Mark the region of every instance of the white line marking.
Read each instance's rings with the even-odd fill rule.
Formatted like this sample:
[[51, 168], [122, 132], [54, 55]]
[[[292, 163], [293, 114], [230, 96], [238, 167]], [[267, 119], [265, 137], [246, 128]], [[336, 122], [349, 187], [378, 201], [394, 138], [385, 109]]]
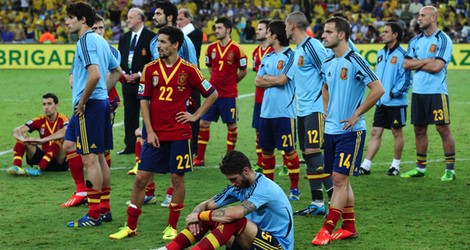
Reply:
[[[247, 94], [239, 95], [238, 99], [243, 99], [249, 97], [254, 96], [254, 93], [249, 93]], [[10, 150], [0, 151], [0, 156], [2, 156], [13, 152], [13, 150], [12, 149], [8, 149]], [[125, 122], [121, 121], [117, 123], [115, 123], [113, 127], [120, 127], [124, 125], [124, 123]]]

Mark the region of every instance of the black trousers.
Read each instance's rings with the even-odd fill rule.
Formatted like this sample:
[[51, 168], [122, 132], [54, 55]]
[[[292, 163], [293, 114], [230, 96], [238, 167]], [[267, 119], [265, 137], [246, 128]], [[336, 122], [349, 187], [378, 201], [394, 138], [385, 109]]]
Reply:
[[135, 144], [136, 140], [135, 131], [139, 126], [140, 108], [140, 102], [137, 98], [138, 89], [139, 85], [138, 83], [126, 83], [122, 85], [122, 92], [124, 108], [124, 119], [125, 137], [124, 135], [125, 150], [129, 152], [135, 152]]

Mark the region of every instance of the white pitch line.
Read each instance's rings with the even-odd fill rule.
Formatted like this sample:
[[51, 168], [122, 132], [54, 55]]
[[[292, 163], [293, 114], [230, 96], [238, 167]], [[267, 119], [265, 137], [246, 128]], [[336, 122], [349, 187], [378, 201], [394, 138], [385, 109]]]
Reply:
[[[124, 167], [120, 166], [119, 167], [115, 166], [113, 166], [109, 169], [113, 171], [118, 170], [129, 170], [133, 167], [129, 165], [128, 167]], [[216, 169], [220, 167], [217, 165], [213, 165], [215, 166], [203, 166], [193, 167], [193, 169]], [[457, 165], [460, 162], [469, 161], [470, 159], [470, 158], [457, 158], [456, 161]], [[389, 162], [377, 162], [379, 163], [373, 162], [374, 166], [377, 165], [388, 165], [391, 163]], [[444, 159], [437, 159], [435, 160], [429, 160], [427, 161], [428, 163], [433, 162], [444, 162]], [[400, 163], [403, 164], [414, 164], [417, 162], [415, 161], [404, 161]], [[9, 168], [0, 168], [0, 171], [5, 171]], [[276, 165], [276, 167], [280, 167], [283, 165]], [[300, 165], [304, 165], [306, 164], [302, 164]]]
[[[243, 99], [249, 97], [254, 96], [254, 93], [249, 93], [247, 94], [239, 95], [238, 99]], [[10, 150], [0, 151], [0, 156], [2, 156], [13, 152], [13, 150], [12, 149], [8, 149]], [[124, 122], [122, 121], [117, 123], [116, 123], [112, 126], [115, 127], [120, 127], [124, 125]]]

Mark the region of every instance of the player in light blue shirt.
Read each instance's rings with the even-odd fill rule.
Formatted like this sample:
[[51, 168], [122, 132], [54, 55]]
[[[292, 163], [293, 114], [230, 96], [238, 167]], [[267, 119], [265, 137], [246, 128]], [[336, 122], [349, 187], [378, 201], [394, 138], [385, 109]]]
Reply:
[[67, 223], [67, 227], [76, 227], [97, 226], [102, 224], [101, 213], [106, 209], [109, 214], [110, 173], [104, 154], [105, 150], [112, 149], [112, 134], [110, 116], [110, 108], [108, 98], [107, 89], [113, 87], [120, 77], [122, 73], [119, 63], [113, 55], [108, 43], [100, 36], [91, 30], [95, 20], [96, 12], [90, 4], [85, 2], [76, 2], [68, 5], [66, 23], [71, 33], [77, 33], [79, 37], [76, 48], [73, 65], [73, 84], [72, 88], [74, 112], [66, 131], [64, 147], [66, 143], [77, 143], [77, 153], [82, 154], [83, 164], [87, 171], [87, 192], [89, 207], [87, 214], [78, 220]]
[[274, 149], [282, 150], [285, 154], [285, 158], [291, 183], [289, 200], [298, 200], [300, 195], [298, 188], [299, 172], [300, 163], [298, 157], [295, 147], [295, 106], [294, 83], [292, 79], [292, 73], [288, 73], [293, 69], [294, 57], [294, 53], [289, 47], [289, 40], [286, 33], [286, 24], [282, 21], [272, 21], [268, 26], [266, 36], [268, 43], [274, 50], [265, 56], [262, 61], [257, 75], [255, 80], [256, 86], [266, 89], [263, 98], [259, 123], [259, 145], [262, 151], [262, 166], [264, 175], [273, 181], [274, 177], [274, 171], [276, 163], [275, 158]]
[[[366, 128], [363, 114], [373, 107], [384, 92], [380, 82], [375, 74], [369, 67], [368, 63], [360, 55], [349, 48], [347, 42], [351, 33], [350, 24], [346, 19], [339, 17], [334, 17], [327, 20], [324, 27], [323, 40], [326, 48], [331, 48], [334, 52], [334, 56], [327, 59], [322, 66], [322, 73], [324, 82], [322, 94], [326, 119], [325, 123], [324, 162], [325, 172], [333, 174], [334, 188], [328, 215], [323, 226], [312, 241], [312, 245], [325, 245], [334, 240], [357, 238], [357, 234], [355, 225], [354, 196], [349, 179], [350, 174], [357, 176], [364, 144]], [[343, 225], [337, 231], [332, 233], [341, 217]], [[364, 101], [365, 87], [371, 89]]]
[[[186, 219], [187, 228], [181, 231], [179, 235], [171, 242], [161, 249], [184, 249], [197, 242], [198, 249], [216, 249], [224, 245], [231, 249], [279, 249], [294, 250], [294, 223], [291, 206], [282, 189], [278, 185], [261, 174], [254, 172], [248, 159], [243, 153], [235, 150], [227, 153], [220, 164], [220, 169], [231, 185], [227, 187], [220, 193], [196, 206]], [[204, 237], [209, 230], [213, 231]], [[235, 203], [239, 204], [232, 206], [227, 206]]]
[[405, 178], [422, 177], [428, 173], [426, 169], [427, 159], [428, 140], [427, 132], [429, 124], [434, 124], [441, 138], [444, 150], [446, 169], [444, 174], [441, 178], [442, 181], [451, 181], [455, 179], [455, 172], [454, 168], [455, 158], [455, 143], [450, 128], [450, 116], [448, 91], [446, 82], [447, 68], [452, 56], [452, 42], [448, 36], [437, 27], [438, 12], [436, 8], [432, 6], [426, 6], [420, 9], [418, 20], [418, 24], [422, 33], [419, 34], [410, 41], [404, 64], [404, 68], [408, 70], [414, 70], [411, 112], [411, 122], [414, 126], [414, 130], [416, 139], [416, 147], [417, 161], [416, 168], [400, 175]]
[[[156, 28], [161, 28], [165, 26], [171, 26], [176, 27], [176, 22], [178, 13], [177, 9], [175, 5], [168, 1], [157, 2], [157, 3], [153, 18], [154, 23], [156, 24]], [[191, 40], [187, 35], [184, 35], [184, 41], [181, 47], [178, 51], [178, 55], [183, 59], [193, 64], [198, 65], [198, 60], [196, 55], [196, 51], [194, 45]], [[159, 58], [159, 55], [157, 47], [158, 43], [158, 36], [155, 36], [150, 43], [150, 49], [152, 60], [155, 60]]]
[[333, 191], [333, 183], [330, 175], [324, 172], [323, 163], [324, 163], [321, 149], [323, 142], [323, 128], [324, 126], [322, 117], [324, 112], [321, 94], [322, 90], [321, 65], [326, 58], [326, 51], [321, 42], [316, 39], [309, 37], [306, 32], [309, 23], [306, 17], [302, 12], [297, 11], [292, 13], [287, 17], [286, 22], [287, 27], [286, 31], [288, 36], [294, 40], [297, 46], [295, 53], [294, 66], [292, 72], [296, 87], [297, 109], [297, 127], [300, 148], [304, 160], [307, 166], [307, 174], [311, 195], [311, 202], [306, 208], [296, 211], [293, 215], [324, 215], [326, 212], [323, 194], [323, 186], [330, 199]]
[[401, 155], [404, 147], [403, 128], [406, 124], [406, 110], [408, 103], [408, 91], [411, 85], [411, 71], [403, 69], [403, 61], [406, 52], [400, 44], [401, 39], [402, 41], [403, 32], [399, 24], [392, 22], [385, 24], [381, 36], [383, 42], [386, 46], [377, 53], [376, 72], [384, 88], [385, 93], [379, 100], [376, 105], [370, 139], [366, 156], [359, 170], [359, 175], [369, 175], [371, 170], [372, 161], [380, 146], [382, 136], [384, 129], [390, 129], [393, 135], [394, 141], [393, 160], [391, 166], [385, 174], [391, 176], [395, 176], [399, 174]]

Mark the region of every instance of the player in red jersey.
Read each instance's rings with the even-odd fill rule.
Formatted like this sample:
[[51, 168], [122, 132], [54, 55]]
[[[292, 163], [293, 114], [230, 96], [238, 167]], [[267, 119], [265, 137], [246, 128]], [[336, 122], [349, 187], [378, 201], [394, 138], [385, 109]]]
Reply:
[[[177, 53], [183, 42], [183, 32], [175, 27], [167, 26], [160, 29], [158, 33], [158, 43], [157, 47], [160, 58], [147, 64], [144, 68], [139, 85], [139, 97], [141, 101], [141, 110], [147, 134], [147, 138], [142, 147], [141, 158], [131, 196], [131, 201], [127, 210], [127, 225], [108, 237], [115, 239], [121, 239], [136, 235], [138, 217], [142, 212], [141, 208], [143, 204], [145, 195], [145, 188], [149, 180], [153, 180], [154, 173], [171, 173], [171, 180], [173, 187], [173, 195], [169, 210], [168, 225], [163, 233], [163, 239], [168, 240], [174, 239], [177, 234], [176, 227], [181, 211], [184, 207], [185, 188], [184, 179], [185, 173], [192, 171], [192, 159], [190, 147], [191, 131], [190, 122], [196, 121], [217, 99], [217, 92], [196, 67], [180, 58]], [[198, 89], [206, 99], [199, 109], [193, 114], [186, 112], [186, 103], [189, 98], [193, 88]]]
[[[67, 126], [69, 120], [68, 117], [62, 114], [57, 111], [59, 101], [57, 95], [48, 93], [42, 96], [42, 103], [44, 114], [37, 117], [18, 127], [13, 130], [13, 135], [17, 140], [14, 147], [13, 166], [7, 169], [8, 174], [13, 175], [40, 176], [42, 171], [64, 171], [69, 168], [65, 160], [65, 155], [62, 149], [63, 139], [49, 140], [46, 138], [55, 133], [62, 128]], [[22, 167], [23, 155], [26, 153], [27, 164], [35, 167], [23, 169]], [[31, 133], [34, 131], [39, 131], [39, 138], [28, 137], [27, 132]], [[36, 144], [42, 144], [41, 148]]]
[[[253, 72], [258, 72], [261, 62], [264, 56], [274, 50], [267, 42], [266, 36], [267, 32], [267, 28], [271, 20], [264, 19], [259, 21], [256, 31], [256, 40], [261, 43], [257, 46], [256, 46], [252, 53], [253, 67]], [[255, 171], [262, 172], [261, 164], [262, 158], [262, 154], [261, 149], [259, 146], [259, 122], [261, 106], [264, 94], [265, 88], [255, 87], [254, 112], [253, 110], [252, 126], [256, 131], [256, 145], [257, 163], [255, 166]]]
[[238, 90], [237, 85], [246, 75], [247, 58], [241, 47], [229, 37], [232, 30], [232, 23], [229, 19], [222, 17], [215, 22], [214, 29], [218, 41], [212, 43], [208, 46], [206, 54], [206, 64], [211, 75], [210, 80], [219, 93], [219, 97], [215, 103], [210, 108], [207, 113], [202, 116], [200, 122], [200, 127], [198, 139], [198, 151], [193, 163], [194, 166], [203, 166], [206, 148], [210, 137], [210, 126], [212, 121], [218, 122], [219, 115], [227, 126], [228, 131], [227, 136], [227, 151], [234, 150], [238, 135], [237, 128], [238, 113], [237, 104]]

